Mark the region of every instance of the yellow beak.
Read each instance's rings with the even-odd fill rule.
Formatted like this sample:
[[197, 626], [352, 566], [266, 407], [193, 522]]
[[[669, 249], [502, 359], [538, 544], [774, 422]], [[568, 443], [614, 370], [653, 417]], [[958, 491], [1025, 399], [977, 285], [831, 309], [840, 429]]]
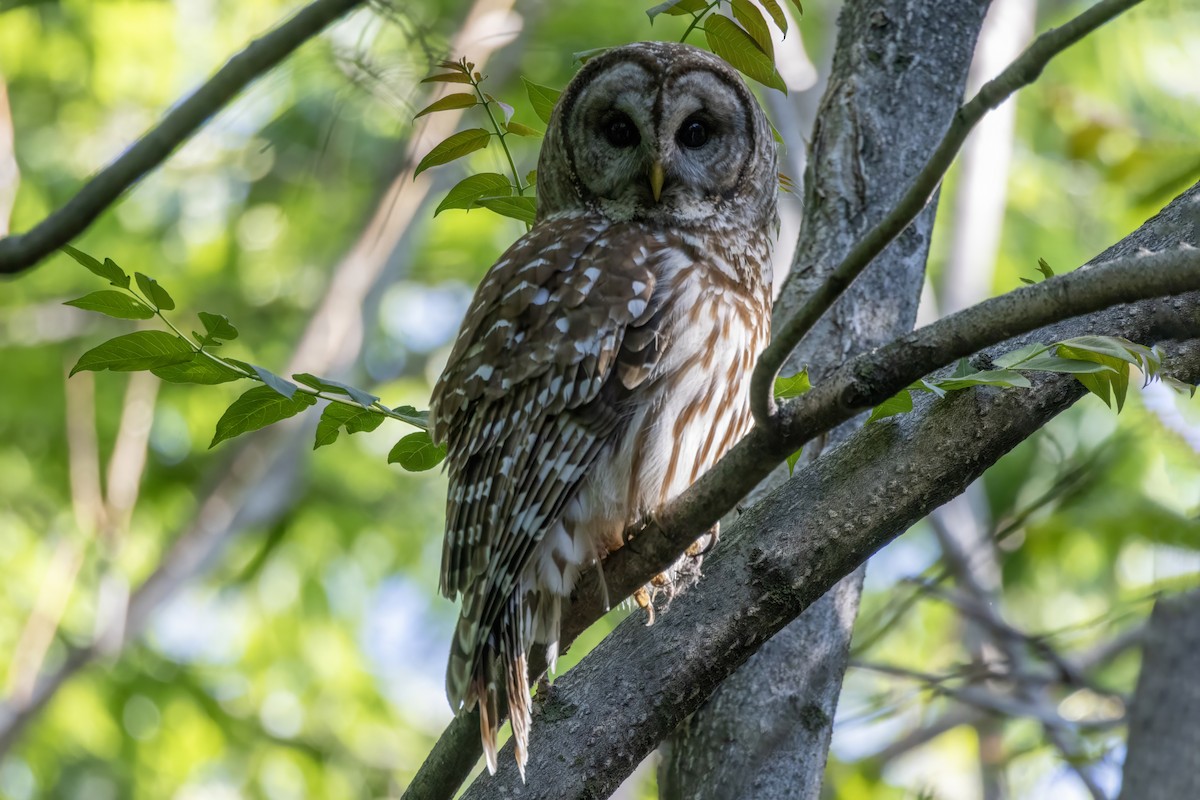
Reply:
[[652, 165], [649, 172], [649, 180], [654, 200], [657, 204], [661, 196], [665, 176], [661, 162], [656, 160]]

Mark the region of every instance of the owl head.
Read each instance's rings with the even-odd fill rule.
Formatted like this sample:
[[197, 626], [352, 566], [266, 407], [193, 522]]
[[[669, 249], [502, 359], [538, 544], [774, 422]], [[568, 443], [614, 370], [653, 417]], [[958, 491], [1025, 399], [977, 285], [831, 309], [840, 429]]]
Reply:
[[736, 71], [720, 58], [694, 47], [678, 43], [644, 42], [612, 49], [587, 62], [562, 93], [548, 128], [538, 167], [538, 219], [566, 211], [596, 209], [615, 221], [640, 220], [672, 226], [692, 227], [715, 224], [758, 227], [774, 223], [777, 188], [776, 149], [764, 112]]

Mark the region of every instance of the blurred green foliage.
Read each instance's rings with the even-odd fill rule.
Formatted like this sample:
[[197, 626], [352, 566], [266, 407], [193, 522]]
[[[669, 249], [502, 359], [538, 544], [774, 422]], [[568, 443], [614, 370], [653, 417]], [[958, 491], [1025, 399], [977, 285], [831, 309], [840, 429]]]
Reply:
[[[163, 385], [154, 392], [117, 373], [64, 377], [79, 355], [102, 339], [136, 330], [138, 323], [104, 319], [60, 304], [99, 287], [68, 258], [57, 255], [0, 294], [0, 355], [8, 379], [0, 394], [0, 664], [7, 696], [28, 677], [29, 629], [64, 602], [40, 667], [51, 674], [110, 621], [125, 592], [145, 581], [182, 531], [234, 518], [239, 533], [155, 614], [144, 636], [72, 677], [0, 761], [0, 798], [260, 798], [397, 796], [450, 716], [440, 683], [455, 608], [436, 593], [444, 481], [437, 471], [411, 475], [384, 463], [401, 425], [345, 437], [311, 457], [311, 429], [293, 447], [256, 439], [252, 446], [279, 458], [242, 506], [200, 510], [197, 505], [236, 463], [233, 442], [207, 450], [217, 419], [239, 388]], [[182, 316], [219, 308], [242, 332], [227, 354], [282, 369], [329, 285], [330, 274], [376, 208], [398, 204], [386, 191], [425, 95], [420, 82], [444, 51], [468, 4], [424, 1], [351, 15], [264, 78], [89, 229], [77, 246], [156, 277], [171, 287]], [[986, 517], [1007, 534], [1001, 546], [1004, 612], [1010, 623], [1069, 651], [1103, 640], [1146, 616], [1153, 591], [1192, 580], [1199, 563], [1193, 518], [1200, 500], [1196, 406], [1133, 393], [1121, 418], [1090, 397], [1002, 461], [982, 482]], [[1179, 0], [1140, 7], [1065, 54], [1018, 100], [1018, 132], [995, 291], [1009, 290], [1043, 258], [1064, 272], [1125, 234], [1196, 178], [1200, 165], [1199, 11]], [[33, 226], [227, 58], [300, 4], [281, 0], [52, 0], [0, 5], [0, 72], [8, 89], [22, 178], [11, 229]], [[451, 185], [472, 172], [505, 172], [495, 148], [434, 171], [435, 184], [362, 311], [362, 356], [345, 379], [395, 402], [426, 408], [430, 385], [475, 282], [524, 225], [489, 213], [432, 210]], [[849, 673], [829, 769], [829, 796], [841, 798], [969, 797], [979, 759], [973, 733], [960, 727], [896, 762], [878, 763], [870, 754], [951, 702], [913, 683], [857, 669]], [[688, 20], [662, 16], [651, 25], [640, 7], [616, 0], [521, 4], [495, 30], [522, 32], [487, 65], [492, 90], [525, 124], [537, 121], [520, 78], [560, 88], [575, 70], [570, 53], [647, 38], [678, 39]], [[931, 673], [952, 672], [968, 661], [961, 614], [912, 577], [935, 575], [938, 546], [922, 523], [874, 562], [858, 636], [883, 631], [859, 657]], [[1001, 731], [1013, 797], [1044, 796], [1066, 772], [1035, 724], [1015, 719]], [[88, 486], [113, 486], [104, 471], [117, 453], [124, 412], [126, 437], [150, 426], [136, 507], [97, 522]], [[808, 3], [802, 25], [792, 27], [817, 62], [831, 48], [829, 4]], [[1128, 693], [1136, 676], [1137, 655], [1126, 653], [1098, 672], [1103, 686]], [[576, 644], [560, 663], [575, 664], [624, 612], [617, 611]], [[1097, 757], [1119, 751], [1120, 729], [1089, 732]], [[944, 202], [931, 269], [936, 278], [953, 214]], [[1046, 2], [1038, 28], [1055, 24], [1082, 4]], [[537, 139], [513, 139], [518, 169], [534, 168]], [[650, 777], [629, 796], [654, 796]], [[888, 612], [907, 598], [913, 604], [896, 620]]]

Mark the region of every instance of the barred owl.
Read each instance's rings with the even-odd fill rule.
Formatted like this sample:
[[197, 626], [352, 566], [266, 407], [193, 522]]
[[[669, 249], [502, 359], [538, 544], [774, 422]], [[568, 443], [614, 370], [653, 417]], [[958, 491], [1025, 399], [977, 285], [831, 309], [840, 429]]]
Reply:
[[449, 492], [440, 585], [443, 595], [464, 598], [448, 664], [447, 693], [454, 708], [480, 706], [482, 739], [489, 769], [495, 771], [500, 698], [507, 697], [518, 765], [523, 775], [531, 720], [526, 656], [534, 642], [545, 642], [553, 664], [563, 606], [580, 572], [623, 544], [622, 533], [683, 491], [751, 426], [747, 389], [752, 366], [769, 337], [770, 243], [776, 225], [776, 154], [768, 121], [742, 80], [725, 62], [704, 51], [681, 44], [641, 43], [613, 49], [586, 63], [562, 94], [548, 127], [538, 167], [538, 221], [493, 266], [478, 288], [431, 400], [433, 436], [448, 447]]

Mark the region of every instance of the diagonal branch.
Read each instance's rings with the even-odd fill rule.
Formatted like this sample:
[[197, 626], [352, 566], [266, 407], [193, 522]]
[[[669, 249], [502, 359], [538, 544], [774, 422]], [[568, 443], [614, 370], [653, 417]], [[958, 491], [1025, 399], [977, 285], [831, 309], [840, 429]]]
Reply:
[[[604, 796], [668, 733], [764, 642], [864, 560], [929, 511], [956, 495], [996, 460], [1082, 396], [1082, 387], [1070, 376], [1037, 377], [1032, 388], [1022, 391], [972, 390], [921, 403], [917, 411], [866, 428], [804, 470], [740, 517], [706, 566], [705, 580], [675, 599], [671, 610], [650, 629], [631, 617], [555, 685], [535, 715], [535, 740], [521, 797], [570, 799]], [[1042, 329], [1026, 339], [1055, 340], [1094, 330], [1151, 343], [1197, 336], [1200, 295], [1195, 293], [1173, 300], [1149, 299]], [[1123, 247], [1164, 247], [1176, 240], [1179, 221], [1191, 213], [1198, 186], [1129, 238]], [[504, 757], [495, 778], [483, 777], [464, 796], [469, 800], [516, 793], [520, 780], [513, 759]], [[1181, 379], [1200, 380], [1200, 340], [1167, 346], [1171, 366]], [[1196, 242], [1195, 225], [1189, 223], [1187, 237]]]
[[[814, 437], [884, 400], [940, 366], [1052, 323], [1127, 302], [1200, 292], [1200, 186], [1195, 185], [1132, 235], [1102, 254], [1091, 266], [995, 298], [929, 325], [886, 346], [850, 360], [817, 387], [781, 408], [778, 434], [756, 427], [707, 473], [667, 506], [636, 536], [604, 562], [605, 595], [594, 571], [582, 577], [562, 622], [560, 638], [564, 648], [605, 612], [604, 597], [625, 598], [673, 562], [701, 532], [712, 526], [790, 454]], [[455, 717], [423, 765], [405, 797], [412, 799], [450, 797], [479, 757], [477, 711]], [[1078, 321], [1070, 329], [1060, 327], [1059, 339], [1086, 331], [1120, 333], [1136, 340], [1171, 337], [1165, 328], [1119, 329], [1108, 322], [1112, 314]], [[1134, 309], [1173, 308], [1182, 315], [1192, 305], [1182, 298], [1169, 304], [1144, 303]], [[1016, 398], [1028, 397], [1029, 391], [1007, 391]], [[532, 675], [541, 672], [531, 663]], [[1178, 316], [1171, 323], [1182, 326]]]
[[751, 389], [751, 406], [759, 426], [771, 428], [777, 424], [774, 414], [773, 383], [791, 352], [815, 323], [883, 249], [912, 222], [925, 206], [961, 148], [972, 128], [991, 110], [997, 107], [1019, 89], [1033, 82], [1052, 58], [1141, 0], [1103, 0], [1061, 27], [1044, 32], [1001, 74], [983, 86], [973, 99], [959, 109], [933, 155], [892, 211], [863, 237], [798, 311], [773, 335], [773, 339], [756, 364]]
[[0, 274], [17, 274], [36, 265], [40, 260], [84, 231], [97, 217], [146, 174], [160, 165], [181, 144], [189, 138], [211, 117], [223, 108], [253, 81], [277, 65], [301, 45], [344, 14], [363, 4], [366, 0], [315, 0], [289, 20], [255, 41], [233, 57], [203, 85], [169, 112], [162, 121], [93, 178], [61, 208], [26, 233], [0, 239]]

